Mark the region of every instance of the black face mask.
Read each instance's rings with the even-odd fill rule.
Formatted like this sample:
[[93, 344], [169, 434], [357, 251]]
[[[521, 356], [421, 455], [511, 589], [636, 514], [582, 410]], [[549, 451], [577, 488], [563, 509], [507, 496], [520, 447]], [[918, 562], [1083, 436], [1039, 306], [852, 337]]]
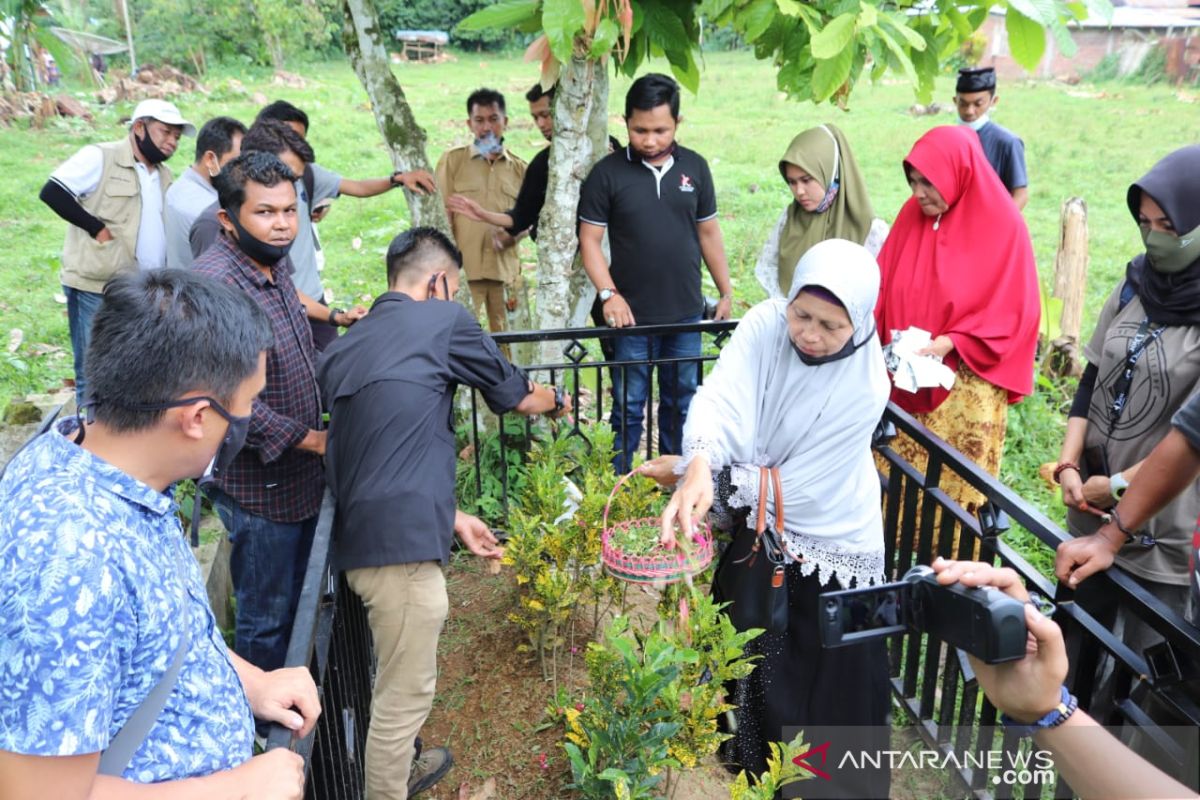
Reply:
[[156, 165], [166, 160], [170, 157], [161, 151], [150, 136], [148, 126], [144, 124], [143, 131], [143, 136], [139, 137], [135, 136], [135, 140], [140, 151], [147, 161]]
[[[198, 480], [198, 484], [203, 487], [211, 483], [227, 470], [246, 441], [251, 416], [234, 416], [212, 397], [206, 396], [198, 396], [164, 403], [144, 404], [130, 404], [123, 407], [138, 411], [157, 411], [186, 406], [202, 401], [210, 402], [210, 407], [229, 423], [227, 431], [212, 460]], [[86, 408], [88, 412], [87, 423], [93, 422], [91, 410], [101, 404], [101, 400], [93, 400], [80, 407], [79, 412], [81, 416]], [[81, 445], [85, 436], [85, 423], [80, 417], [78, 432], [74, 441]]]
[[238, 235], [235, 240], [236, 245], [245, 255], [254, 261], [267, 266], [273, 266], [287, 256], [295, 240], [285, 245], [273, 245], [256, 238], [243, 227], [238, 218], [238, 209], [226, 212]]
[[796, 344], [789, 339], [792, 348], [804, 364], [811, 366], [815, 366], [840, 360], [848, 357], [875, 335], [873, 331], [870, 335], [863, 338], [861, 342], [855, 344], [852, 337], [838, 352], [830, 355], [816, 357], [805, 354]]

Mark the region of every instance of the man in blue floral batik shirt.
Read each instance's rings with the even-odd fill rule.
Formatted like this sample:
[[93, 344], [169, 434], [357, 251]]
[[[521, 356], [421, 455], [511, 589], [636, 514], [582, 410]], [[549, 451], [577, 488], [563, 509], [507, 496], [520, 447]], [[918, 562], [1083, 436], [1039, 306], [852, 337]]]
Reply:
[[195, 273], [170, 269], [129, 274], [110, 283], [94, 320], [87, 364], [91, 402], [82, 414], [41, 435], [15, 456], [0, 483], [0, 796], [6, 800], [109, 798], [300, 798], [303, 791], [303, 761], [284, 749], [253, 757], [254, 717], [283, 724], [303, 736], [312, 729], [320, 710], [312, 678], [304, 668], [264, 672], [228, 651], [209, 607], [205, 587], [181, 529], [172, 492], [175, 482], [225, 468], [244, 437], [252, 401], [264, 385], [265, 351], [273, 345], [267, 317], [244, 294]]

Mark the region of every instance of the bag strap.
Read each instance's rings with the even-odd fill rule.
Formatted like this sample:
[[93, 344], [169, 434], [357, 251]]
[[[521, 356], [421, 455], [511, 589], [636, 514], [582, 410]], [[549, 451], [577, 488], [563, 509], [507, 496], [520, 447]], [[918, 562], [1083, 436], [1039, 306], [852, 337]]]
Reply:
[[110, 742], [108, 747], [102, 752], [99, 763], [98, 774], [107, 776], [120, 777], [156, 722], [178, 680], [179, 675], [191, 642], [190, 614], [188, 610], [189, 597], [185, 587], [184, 592], [184, 626], [179, 645], [168, 668]]
[[757, 534], [761, 534], [766, 528], [766, 510], [768, 498], [768, 468], [764, 467], [760, 467], [757, 517], [755, 530]]
[[778, 466], [770, 469], [775, 502], [775, 513], [776, 519], [775, 530], [782, 537], [784, 530], [784, 500], [781, 485], [781, 479]]

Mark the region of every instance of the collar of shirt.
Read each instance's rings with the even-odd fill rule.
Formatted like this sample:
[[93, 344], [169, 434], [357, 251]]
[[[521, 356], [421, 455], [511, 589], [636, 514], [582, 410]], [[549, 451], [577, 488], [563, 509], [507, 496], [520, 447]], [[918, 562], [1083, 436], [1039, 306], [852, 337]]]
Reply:
[[171, 496], [157, 491], [148, 485], [136, 479], [82, 447], [75, 444], [73, 440], [79, 424], [78, 418], [73, 417], [58, 423], [46, 436], [53, 459], [72, 472], [88, 475], [98, 484], [102, 485], [109, 491], [159, 516], [175, 512], [176, 505]]
[[387, 291], [377, 297], [372, 306], [371, 311], [382, 304], [390, 302], [416, 302], [411, 296], [406, 293], [398, 291]]
[[210, 195], [213, 199], [217, 199], [217, 193], [215, 188], [199, 173], [194, 165], [183, 172], [179, 180], [181, 182], [186, 182], [195, 186], [203, 190], [205, 194]]

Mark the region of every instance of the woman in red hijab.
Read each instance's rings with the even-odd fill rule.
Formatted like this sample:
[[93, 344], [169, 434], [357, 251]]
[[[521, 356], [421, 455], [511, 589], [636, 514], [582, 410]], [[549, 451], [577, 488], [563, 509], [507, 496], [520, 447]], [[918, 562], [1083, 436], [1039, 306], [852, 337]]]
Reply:
[[[881, 289], [876, 311], [877, 328], [885, 345], [895, 333], [914, 326], [928, 331], [933, 339], [926, 352], [939, 356], [957, 374], [953, 389], [922, 389], [912, 393], [893, 387], [890, 399], [990, 473], [998, 474], [1005, 437], [1007, 406], [1032, 392], [1035, 353], [1040, 323], [1040, 303], [1037, 270], [1027, 227], [1021, 214], [984, 155], [976, 133], [963, 125], [933, 128], [918, 140], [903, 164], [913, 195], [903, 206], [880, 254]], [[942, 486], [963, 508], [973, 512], [982, 497], [964, 483], [953, 478]], [[923, 451], [904, 436], [892, 445], [903, 458], [924, 469]]]

